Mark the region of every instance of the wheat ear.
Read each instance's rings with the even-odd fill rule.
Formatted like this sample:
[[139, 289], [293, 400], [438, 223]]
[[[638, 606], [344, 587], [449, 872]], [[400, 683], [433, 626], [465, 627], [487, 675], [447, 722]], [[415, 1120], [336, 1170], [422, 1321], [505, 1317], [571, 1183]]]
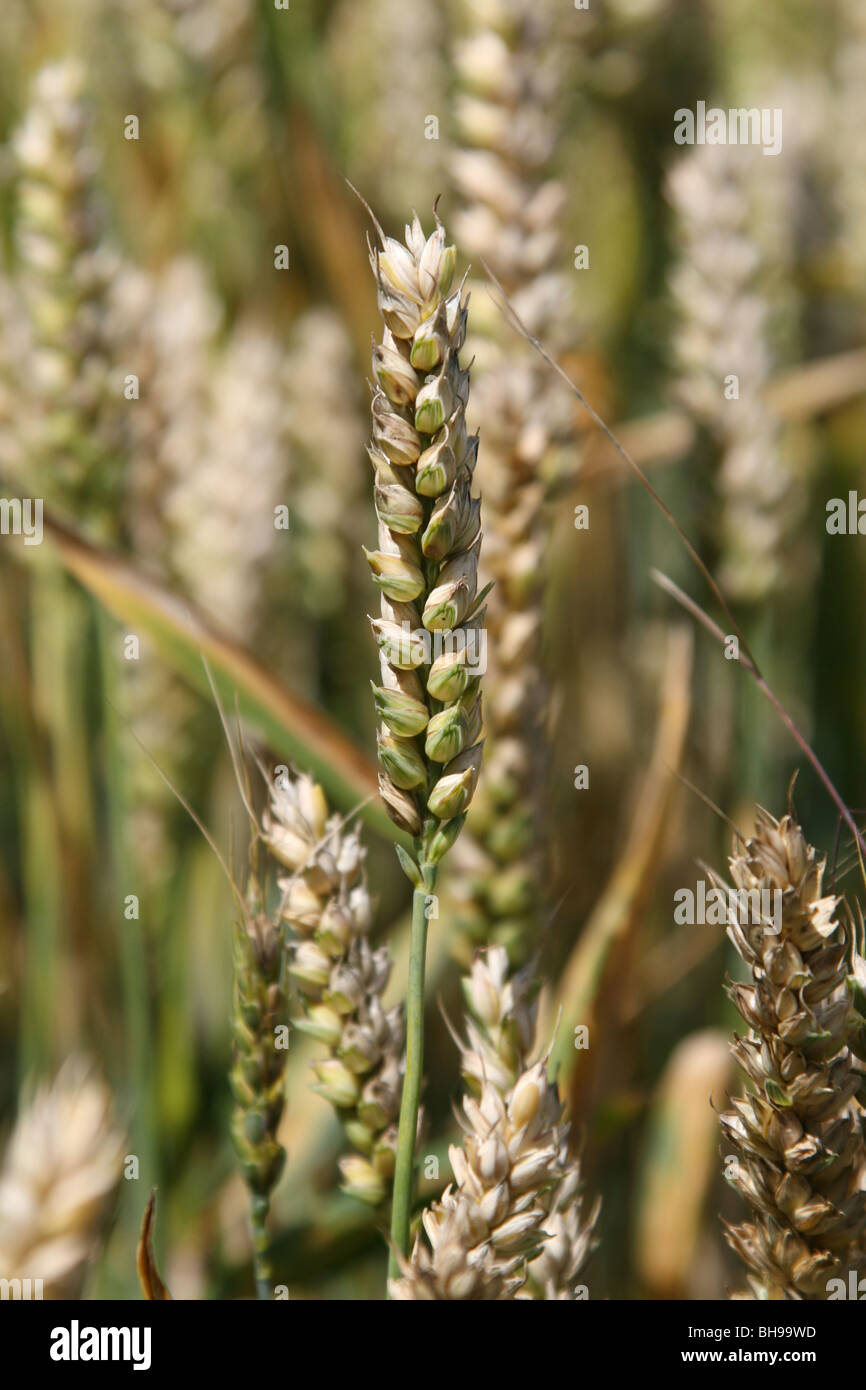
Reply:
[[417, 1237], [410, 1259], [400, 1260], [400, 1276], [392, 1280], [391, 1296], [402, 1301], [536, 1299], [575, 1299], [574, 1281], [592, 1245], [598, 1206], [586, 1216], [582, 1212], [580, 1166], [568, 1153], [568, 1133], [556, 1088], [547, 1077], [547, 1055], [532, 1063], [526, 1057], [535, 1035], [536, 1010], [530, 999], [530, 975], [526, 970], [510, 978], [507, 952], [497, 946], [476, 960], [464, 984], [468, 1013], [466, 1042], [461, 1044], [461, 1067], [470, 1092], [463, 1098], [463, 1144], [448, 1150], [455, 1181], [421, 1218], [428, 1243]]
[[[482, 753], [476, 641], [484, 613], [478, 613], [477, 576], [480, 535], [480, 502], [470, 495], [479, 439], [467, 435], [465, 420], [470, 374], [460, 368], [458, 355], [465, 338], [466, 301], [461, 289], [449, 294], [456, 263], [456, 247], [447, 244], [440, 220], [427, 239], [416, 215], [401, 244], [378, 229], [379, 245], [369, 249], [385, 335], [374, 351], [373, 437], [370, 454], [374, 469], [380, 548], [365, 553], [382, 596], [380, 617], [372, 622], [380, 650], [382, 684], [374, 687], [374, 699], [382, 724], [379, 735], [380, 789], [390, 817], [414, 839], [414, 857], [401, 848], [400, 861], [414, 888], [407, 1007], [407, 1061], [401, 1101], [391, 1230], [394, 1250], [405, 1255], [409, 1245], [409, 1222], [423, 1050], [423, 1006], [428, 898], [434, 891], [437, 866], [458, 835], [477, 783]], [[443, 651], [434, 655], [430, 637], [440, 637]]]
[[265, 877], [266, 865], [261, 843], [262, 831], [251, 813], [250, 871], [243, 896], [235, 890], [236, 914], [233, 941], [233, 1004], [231, 1022], [233, 1058], [229, 1079], [234, 1102], [230, 1132], [250, 1197], [254, 1272], [258, 1300], [270, 1300], [273, 1290], [268, 1221], [271, 1197], [285, 1165], [285, 1152], [277, 1138], [283, 1108], [288, 1040], [283, 941], [279, 914], [268, 910]]
[[265, 912], [255, 880], [252, 876], [243, 908], [238, 914], [234, 931], [234, 982], [231, 1026], [234, 1054], [229, 1080], [234, 1100], [231, 1128], [232, 1139], [250, 1195], [255, 1277], [258, 1299], [272, 1298], [273, 1279], [269, 1255], [268, 1218], [271, 1196], [283, 1171], [286, 1153], [276, 1138], [284, 1106], [286, 1046], [280, 1044], [278, 1029], [286, 1025], [286, 1003], [283, 985], [283, 951], [279, 922]]
[[108, 333], [107, 295], [116, 267], [116, 258], [107, 248], [93, 182], [98, 159], [90, 137], [90, 117], [84, 97], [84, 70], [76, 60], [68, 59], [42, 67], [35, 77], [27, 112], [11, 143], [18, 188], [15, 227], [16, 285], [23, 303], [30, 341], [25, 360], [26, 376], [19, 384], [24, 408], [19, 413], [21, 444], [31, 483], [56, 505], [68, 506], [111, 529], [116, 515], [123, 406], [111, 380], [112, 345]]
[[742, 925], [744, 911], [730, 911], [728, 935], [750, 974], [746, 983], [728, 983], [729, 996], [750, 1029], [744, 1038], [736, 1036], [731, 1049], [752, 1087], [721, 1116], [722, 1132], [736, 1159], [727, 1177], [753, 1209], [753, 1220], [726, 1228], [728, 1241], [746, 1263], [751, 1296], [758, 1299], [826, 1299], [828, 1281], [847, 1269], [863, 1267], [861, 1240], [866, 1221], [866, 1148], [858, 1096], [863, 1080], [847, 1043], [852, 1024], [851, 935], [846, 919], [837, 915], [839, 898], [821, 891], [825, 865], [790, 814], [777, 821], [759, 808], [754, 835], [729, 862], [735, 890], [777, 893], [777, 898], [749, 899], [750, 907], [760, 900], [762, 917], [756, 925]]
[[[481, 580], [495, 580], [489, 603], [490, 658], [485, 686], [486, 772], [453, 864], [461, 954], [467, 963], [475, 946], [504, 943], [517, 965], [533, 951], [544, 903], [543, 786], [546, 749], [543, 727], [546, 699], [541, 646], [545, 532], [542, 513], [545, 493], [541, 462], [549, 451], [556, 404], [542, 365], [505, 323], [482, 283], [473, 320], [473, 408], [483, 430], [484, 450], [477, 472], [485, 507], [485, 547]], [[457, 84], [455, 121], [458, 144], [451, 157], [452, 176], [461, 200], [453, 221], [460, 244], [470, 256], [489, 265], [534, 332], [549, 333], [566, 296], [555, 264], [561, 244], [558, 222], [565, 191], [543, 172], [557, 137], [553, 111], [557, 81], [548, 5], [524, 0], [461, 0], [456, 9], [461, 35], [452, 48]]]
[[748, 157], [755, 152], [703, 145], [675, 164], [668, 179], [668, 195], [676, 215], [680, 254], [670, 281], [679, 320], [676, 348], [679, 374], [677, 392], [710, 444], [717, 467], [715, 481], [720, 503], [720, 581], [727, 595], [752, 603], [778, 590], [790, 573], [789, 552], [796, 521], [804, 505], [803, 489], [778, 422], [762, 398], [774, 364], [768, 328], [770, 307], [762, 283], [761, 251], [752, 234], [754, 190], [758, 175]]
[[81, 1058], [73, 1058], [65, 1064], [51, 1085], [42, 1085], [23, 1105], [6, 1149], [0, 1180], [0, 1278], [42, 1280], [41, 1296], [47, 1299], [74, 1299], [80, 1297], [88, 1265], [95, 1253], [121, 1177], [124, 1141], [114, 1119], [111, 1095], [106, 1086]]
[[337, 1109], [356, 1152], [340, 1159], [344, 1191], [374, 1206], [385, 1200], [393, 1174], [396, 1148], [396, 1125], [403, 1068], [404, 1024], [400, 1006], [386, 1012], [381, 1001], [392, 970], [387, 946], [374, 948], [369, 940], [374, 914], [364, 871], [365, 852], [357, 829], [348, 830], [338, 816], [329, 816], [323, 790], [305, 774], [283, 774], [271, 785], [270, 806], [263, 820], [268, 850], [288, 872], [279, 877], [282, 918], [296, 934], [288, 947], [289, 973], [300, 991], [303, 1012], [293, 1020], [295, 1026], [325, 1044], [329, 1056], [314, 1063], [315, 1089]]

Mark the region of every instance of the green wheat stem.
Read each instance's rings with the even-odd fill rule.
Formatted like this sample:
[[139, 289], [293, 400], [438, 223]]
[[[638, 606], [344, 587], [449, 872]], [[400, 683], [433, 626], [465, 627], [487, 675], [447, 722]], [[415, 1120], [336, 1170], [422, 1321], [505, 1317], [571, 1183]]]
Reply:
[[83, 751], [88, 745], [79, 661], [75, 654], [85, 645], [88, 616], [80, 595], [74, 591], [58, 563], [45, 558], [33, 578], [31, 614], [32, 699], [45, 745], [35, 750], [24, 806], [24, 823], [27, 828], [24, 873], [27, 908], [27, 937], [22, 994], [20, 1049], [22, 1077], [49, 1070], [71, 1045], [75, 1025], [64, 1010], [58, 1011], [55, 1000], [62, 995], [64, 920], [69, 928], [81, 912], [82, 862], [90, 863], [94, 845], [89, 780]]
[[[111, 918], [117, 923], [117, 951], [120, 969], [120, 997], [125, 1041], [124, 1066], [131, 1101], [130, 1146], [139, 1159], [141, 1176], [149, 1188], [159, 1187], [161, 1180], [152, 1059], [149, 976], [144, 918], [126, 918], [122, 909], [127, 893], [139, 891], [134, 874], [127, 827], [128, 803], [127, 781], [129, 758], [128, 732], [117, 713], [121, 704], [118, 650], [120, 635], [116, 622], [103, 608], [96, 609], [96, 637], [100, 687], [104, 702], [102, 733], [104, 752], [105, 797], [104, 822], [110, 861]], [[136, 1182], [122, 1184], [117, 1221], [119, 1247], [134, 1249], [141, 1220], [141, 1208]], [[123, 1267], [118, 1295], [129, 1298], [138, 1296], [134, 1268]]]
[[389, 1262], [389, 1277], [398, 1278], [400, 1273], [397, 1252], [407, 1258], [409, 1251], [409, 1237], [417, 1127], [423, 1066], [424, 1006], [428, 897], [435, 887], [436, 867], [421, 864], [424, 886], [416, 888], [413, 893], [408, 984], [406, 1006], [407, 1043], [406, 1048], [406, 1066], [401, 1098], [393, 1191], [391, 1232], [392, 1246]]
[[270, 1254], [270, 1238], [267, 1227], [270, 1204], [269, 1196], [253, 1196], [251, 1206], [251, 1217], [250, 1221], [253, 1249], [253, 1267], [257, 1301], [271, 1301], [273, 1294], [273, 1275]]
[[[128, 802], [126, 787], [128, 748], [116, 709], [120, 705], [118, 654], [119, 633], [115, 623], [103, 609], [97, 611], [97, 632], [102, 690], [105, 698], [104, 735], [106, 778], [106, 815], [115, 890], [120, 889], [116, 901], [120, 922], [119, 948], [123, 1010], [127, 1042], [127, 1056], [134, 1100], [133, 1131], [136, 1149], [148, 1186], [158, 1186], [160, 1179], [155, 1141], [155, 1096], [151, 1063], [153, 1052], [149, 1008], [148, 967], [144, 925], [141, 919], [126, 919], [119, 910], [125, 896], [124, 885], [132, 882], [133, 871], [125, 827]], [[130, 1208], [136, 1227], [141, 1216], [137, 1200]]]

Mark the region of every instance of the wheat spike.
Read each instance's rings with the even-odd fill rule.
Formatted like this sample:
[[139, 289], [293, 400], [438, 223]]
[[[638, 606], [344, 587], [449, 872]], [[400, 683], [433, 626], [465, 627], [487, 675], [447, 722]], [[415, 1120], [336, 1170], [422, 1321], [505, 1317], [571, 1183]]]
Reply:
[[375, 498], [379, 527], [379, 549], [365, 552], [381, 595], [381, 618], [372, 622], [380, 650], [382, 683], [373, 692], [382, 724], [379, 735], [380, 789], [394, 823], [422, 843], [422, 862], [435, 866], [453, 842], [475, 790], [481, 762], [481, 714], [475, 643], [484, 614], [476, 613], [477, 575], [480, 541], [480, 503], [471, 493], [479, 437], [467, 435], [465, 420], [470, 374], [460, 368], [458, 354], [465, 338], [466, 302], [461, 289], [449, 294], [457, 257], [439, 221], [428, 239], [415, 216], [402, 244], [380, 232], [380, 246], [370, 252], [385, 329], [382, 343], [374, 348], [373, 440], [370, 453], [375, 472]]
[[255, 877], [251, 876], [243, 911], [238, 913], [234, 933], [234, 974], [232, 1028], [234, 1057], [229, 1080], [235, 1103], [231, 1123], [232, 1139], [251, 1198], [257, 1285], [260, 1297], [270, 1298], [272, 1285], [267, 1224], [271, 1195], [284, 1169], [285, 1152], [276, 1138], [284, 1106], [285, 1069], [288, 1038], [282, 1046], [277, 1031], [286, 1025], [286, 1000], [283, 982], [283, 946], [279, 920], [265, 913]]
[[[541, 468], [556, 427], [558, 400], [538, 359], [504, 322], [481, 281], [475, 294], [471, 349], [475, 353], [473, 411], [485, 440], [477, 475], [484, 498], [486, 536], [481, 578], [495, 581], [489, 602], [490, 645], [485, 711], [489, 750], [485, 776], [454, 862], [458, 919], [467, 940], [461, 955], [468, 960], [474, 945], [500, 941], [518, 964], [533, 948], [543, 904], [543, 866], [539, 848], [543, 814], [542, 782], [546, 755], [543, 722], [546, 699], [541, 654], [543, 559], [547, 535], [542, 516], [545, 489]], [[463, 0], [457, 10], [463, 26], [453, 51], [458, 88], [455, 110], [458, 145], [451, 157], [452, 176], [462, 202], [453, 219], [457, 236], [481, 277], [481, 258], [492, 268], [527, 327], [549, 339], [567, 296], [555, 264], [561, 248], [558, 222], [565, 195], [561, 185], [543, 173], [555, 144], [558, 76], [549, 7], [520, 0]]]
[[410, 1259], [401, 1262], [401, 1277], [392, 1283], [392, 1296], [403, 1301], [524, 1298], [563, 1300], [575, 1297], [574, 1281], [592, 1245], [597, 1208], [587, 1218], [582, 1214], [579, 1163], [568, 1154], [568, 1132], [556, 1088], [547, 1078], [547, 1055], [532, 1064], [525, 1056], [535, 1034], [535, 1009], [529, 998], [529, 971], [510, 978], [506, 949], [495, 946], [476, 960], [464, 986], [468, 1009], [467, 1042], [461, 1046], [461, 1067], [470, 1092], [463, 1097], [463, 1143], [448, 1150], [454, 1182], [422, 1216], [427, 1245], [418, 1236]]
[[729, 1180], [754, 1210], [752, 1220], [727, 1229], [728, 1241], [746, 1263], [753, 1298], [826, 1299], [828, 1279], [862, 1264], [861, 1240], [866, 1220], [866, 1161], [861, 1110], [855, 1098], [863, 1081], [847, 1044], [852, 1015], [851, 942], [847, 919], [838, 915], [839, 898], [821, 892], [825, 864], [790, 814], [777, 821], [759, 808], [753, 837], [729, 861], [735, 889], [780, 893], [781, 913], [767, 920], [766, 908], [758, 925], [743, 925], [744, 912], [730, 911], [728, 935], [749, 972], [747, 983], [728, 983], [729, 996], [750, 1029], [745, 1037], [736, 1036], [731, 1050], [752, 1085], [721, 1117], [723, 1136], [737, 1158]]
[[762, 398], [773, 364], [760, 249], [752, 234], [755, 187], [764, 170], [755, 168], [756, 150], [706, 145], [697, 147], [673, 167], [668, 182], [669, 197], [677, 215], [681, 254], [670, 281], [680, 320], [676, 348], [679, 367], [678, 394], [711, 442], [718, 460], [716, 484], [721, 504], [718, 543], [720, 551], [719, 579], [727, 595], [755, 602], [778, 590], [789, 572], [790, 539], [804, 504], [803, 486], [777, 421]]
[[202, 449], [193, 467], [188, 456], [175, 477], [164, 507], [172, 536], [172, 566], [184, 588], [223, 629], [246, 642], [260, 619], [263, 577], [279, 558], [282, 533], [275, 526], [275, 508], [285, 501], [286, 462], [286, 405], [282, 382], [285, 360], [279, 343], [263, 325], [244, 319], [234, 326], [226, 345], [211, 369], [211, 386], [203, 428]]
[[297, 934], [289, 946], [289, 974], [299, 989], [304, 1012], [294, 1020], [296, 1026], [325, 1044], [329, 1056], [313, 1064], [316, 1090], [337, 1108], [351, 1142], [360, 1152], [344, 1156], [340, 1163], [345, 1191], [374, 1206], [385, 1199], [393, 1171], [403, 1058], [404, 1030], [401, 1009], [384, 1010], [382, 999], [391, 970], [387, 946], [373, 947], [369, 938], [374, 914], [364, 871], [365, 850], [357, 830], [346, 830], [338, 816], [330, 817], [322, 789], [305, 774], [282, 775], [270, 788], [270, 806], [264, 818], [265, 841], [272, 855], [288, 872], [280, 877], [283, 919]]
[[34, 80], [26, 116], [11, 140], [17, 183], [17, 213], [15, 223], [16, 281], [30, 344], [19, 367], [21, 449], [31, 468], [31, 483], [56, 505], [72, 507], [112, 530], [121, 478], [115, 461], [120, 457], [124, 423], [122, 395], [112, 376], [113, 345], [107, 332], [107, 300], [118, 260], [106, 244], [94, 183], [98, 159], [90, 138], [90, 117], [84, 94], [84, 70], [75, 60], [69, 59], [41, 67]]
[[[327, 39], [329, 63], [346, 102], [359, 115], [346, 132], [347, 152], [352, 180], [360, 187], [375, 187], [388, 209], [399, 210], [407, 206], [420, 206], [430, 199], [430, 190], [442, 187], [442, 145], [438, 123], [448, 104], [447, 76], [442, 37], [448, 21], [443, 7], [432, 0], [414, 0], [410, 6], [399, 0], [342, 0], [335, 7]], [[388, 147], [388, 160], [381, 160], [382, 146]]]
[[350, 564], [364, 565], [357, 553], [367, 519], [366, 500], [365, 421], [359, 392], [350, 389], [356, 373], [350, 338], [339, 316], [332, 310], [318, 306], [302, 313], [293, 325], [284, 378], [287, 406], [286, 434], [292, 461], [292, 562], [297, 574], [298, 600], [312, 616], [332, 615], [346, 608], [351, 578]]
[[121, 1178], [124, 1139], [115, 1122], [111, 1097], [106, 1086], [81, 1058], [72, 1058], [63, 1067], [51, 1085], [44, 1084], [25, 1100], [6, 1148], [0, 1179], [0, 1279], [42, 1279], [42, 1296], [47, 1299], [74, 1299], [80, 1297], [88, 1266], [99, 1248], [104, 1226]]

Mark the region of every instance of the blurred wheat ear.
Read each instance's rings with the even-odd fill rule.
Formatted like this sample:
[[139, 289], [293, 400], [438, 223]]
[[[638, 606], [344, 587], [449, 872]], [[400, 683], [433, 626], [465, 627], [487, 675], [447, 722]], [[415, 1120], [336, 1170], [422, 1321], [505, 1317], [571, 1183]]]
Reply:
[[91, 1262], [97, 1254], [121, 1177], [124, 1139], [115, 1122], [111, 1093], [82, 1057], [73, 1057], [66, 1062], [53, 1081], [22, 1097], [22, 1105], [4, 1155], [0, 1178], [0, 1278], [41, 1281], [42, 1297], [49, 1299], [79, 1299]]
[[550, 537], [543, 510], [546, 497], [544, 467], [556, 435], [570, 419], [569, 403], [526, 344], [517, 339], [491, 303], [481, 266], [488, 264], [535, 333], [563, 335], [568, 289], [557, 269], [564, 187], [545, 172], [556, 143], [560, 78], [552, 5], [496, 0], [482, 6], [463, 0], [454, 7], [455, 33], [452, 54], [457, 83], [451, 175], [460, 201], [453, 222], [461, 251], [473, 258], [475, 275], [470, 347], [473, 357], [472, 415], [484, 438], [477, 473], [484, 504], [485, 544], [481, 564], [482, 582], [493, 581], [488, 607], [489, 655], [485, 686], [486, 770], [451, 866], [449, 887], [455, 898], [456, 950], [465, 965], [478, 945], [505, 944], [516, 968], [533, 953], [546, 912], [546, 773], [548, 754], [544, 730], [547, 697], [542, 646], [545, 551]]

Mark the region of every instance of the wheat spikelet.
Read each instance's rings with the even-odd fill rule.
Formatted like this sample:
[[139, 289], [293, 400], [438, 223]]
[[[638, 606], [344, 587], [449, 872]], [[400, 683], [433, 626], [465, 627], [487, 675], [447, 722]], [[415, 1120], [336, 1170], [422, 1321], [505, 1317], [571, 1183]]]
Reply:
[[758, 925], [742, 925], [743, 913], [730, 911], [728, 935], [751, 975], [746, 983], [729, 983], [728, 994], [750, 1029], [745, 1037], [736, 1037], [731, 1050], [751, 1083], [751, 1089], [720, 1117], [724, 1139], [737, 1156], [730, 1181], [753, 1208], [752, 1220], [727, 1229], [728, 1241], [746, 1263], [753, 1298], [826, 1299], [828, 1280], [862, 1263], [861, 1239], [866, 1221], [866, 1160], [860, 1105], [854, 1100], [863, 1079], [846, 1044], [851, 1024], [850, 933], [846, 919], [837, 915], [838, 897], [821, 893], [825, 865], [790, 814], [777, 821], [759, 808], [753, 837], [730, 860], [732, 882], [737, 890], [779, 892], [782, 911], [768, 920], [762, 899], [762, 919]]
[[110, 1093], [104, 1083], [78, 1057], [66, 1063], [51, 1085], [43, 1085], [24, 1102], [7, 1146], [0, 1175], [0, 1279], [42, 1279], [45, 1299], [79, 1298], [89, 1263], [98, 1249], [102, 1231], [121, 1177], [123, 1138], [115, 1123]]
[[340, 1163], [345, 1190], [369, 1204], [378, 1205], [386, 1196], [393, 1171], [403, 1058], [404, 1030], [401, 1009], [384, 1010], [382, 999], [391, 969], [387, 946], [374, 948], [370, 940], [373, 912], [364, 870], [365, 851], [357, 830], [346, 830], [338, 816], [329, 817], [323, 791], [307, 774], [280, 775], [270, 790], [270, 805], [264, 819], [264, 835], [271, 854], [288, 872], [280, 877], [282, 919], [297, 933], [289, 948], [289, 974], [300, 991], [303, 1013], [294, 1020], [295, 1026], [324, 1043], [330, 1055], [313, 1065], [316, 1091], [337, 1108], [352, 1145], [361, 1152], [345, 1156]]
[[598, 1197], [589, 1211], [583, 1209], [581, 1168], [578, 1160], [569, 1156], [568, 1147], [564, 1141], [559, 1154], [559, 1178], [546, 1195], [547, 1213], [544, 1220], [545, 1239], [537, 1256], [527, 1266], [527, 1296], [542, 1301], [579, 1301], [586, 1292], [575, 1283], [596, 1243], [595, 1229], [602, 1201]]

